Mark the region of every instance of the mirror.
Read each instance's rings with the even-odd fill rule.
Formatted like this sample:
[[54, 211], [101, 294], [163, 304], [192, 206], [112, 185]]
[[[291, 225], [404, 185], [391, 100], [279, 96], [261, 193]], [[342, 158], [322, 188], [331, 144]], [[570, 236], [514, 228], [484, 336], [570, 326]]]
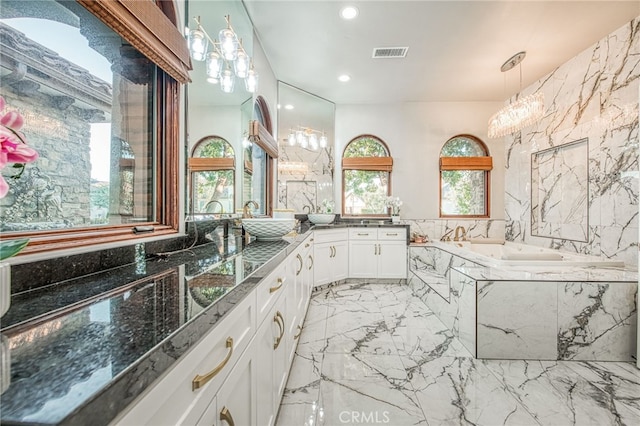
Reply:
[[[236, 77], [233, 93], [223, 93], [219, 83], [213, 84], [207, 80], [206, 65], [205, 61], [192, 60], [193, 70], [189, 73], [192, 81], [186, 86], [187, 112], [186, 121], [188, 145], [187, 155], [190, 161], [197, 143], [211, 138], [224, 140], [229, 143], [233, 151], [233, 164], [231, 169], [225, 168], [219, 164], [215, 166], [216, 173], [204, 171], [201, 160], [199, 171], [192, 167], [196, 162], [189, 162], [187, 181], [187, 212], [188, 216], [208, 215], [212, 211], [217, 213], [221, 207], [217, 204], [206, 206], [215, 194], [196, 194], [208, 185], [196, 182], [208, 173], [217, 179], [221, 173], [232, 174], [235, 178], [230, 180], [228, 175], [225, 182], [233, 181], [237, 184], [244, 182], [244, 148], [243, 140], [248, 131], [248, 123], [252, 115], [252, 94], [246, 91], [243, 80]], [[192, 30], [199, 27], [194, 18], [199, 18], [202, 27], [211, 39], [218, 39], [218, 32], [228, 26], [224, 16], [229, 16], [231, 26], [240, 39], [247, 54], [251, 57], [253, 49], [253, 28], [241, 1], [202, 1], [186, 0], [185, 25]], [[226, 213], [233, 213], [242, 207], [243, 191], [236, 187], [224, 189], [224, 194], [231, 194], [231, 199], [221, 200]], [[210, 184], [210, 188], [217, 188], [218, 184]], [[246, 105], [250, 105], [247, 116]], [[232, 70], [234, 64], [227, 64]], [[194, 176], [195, 171], [200, 174]]]
[[315, 212], [321, 210], [323, 205], [334, 205], [333, 175], [334, 171], [334, 130], [335, 104], [329, 101], [282, 82], [278, 82], [278, 136], [279, 150], [278, 173], [278, 208], [292, 209], [297, 213]]
[[573, 142], [554, 147], [532, 154], [532, 166], [531, 207], [532, 213], [531, 234], [535, 236], [585, 242], [589, 241], [589, 223], [588, 210], [589, 206], [588, 169], [588, 139], [584, 138]]

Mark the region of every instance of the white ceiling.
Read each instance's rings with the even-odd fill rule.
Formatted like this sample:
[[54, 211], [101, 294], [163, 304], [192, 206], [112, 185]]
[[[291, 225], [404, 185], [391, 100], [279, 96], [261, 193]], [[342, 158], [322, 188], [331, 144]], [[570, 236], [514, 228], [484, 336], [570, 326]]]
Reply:
[[[640, 0], [610, 1], [529, 1], [520, 0], [482, 1], [370, 0], [366, 1], [312, 0], [283, 1], [261, 0], [243, 0], [262, 46], [278, 79], [339, 104], [368, 103], [388, 103], [418, 101], [502, 101], [519, 90], [519, 67], [504, 74], [500, 70], [501, 65], [515, 53], [524, 50], [528, 54], [522, 64], [522, 87], [526, 87], [610, 33], [640, 15]], [[371, 59], [374, 47], [409, 46], [408, 55], [403, 59]], [[341, 20], [339, 10], [348, 3], [359, 8], [359, 16], [353, 21]], [[353, 77], [349, 83], [340, 83], [336, 77], [344, 72]]]

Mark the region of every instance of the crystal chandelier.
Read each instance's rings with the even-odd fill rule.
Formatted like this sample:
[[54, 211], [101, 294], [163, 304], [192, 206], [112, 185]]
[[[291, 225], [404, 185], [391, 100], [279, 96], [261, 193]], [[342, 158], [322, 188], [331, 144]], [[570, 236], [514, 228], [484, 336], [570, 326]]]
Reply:
[[[541, 119], [544, 113], [544, 95], [541, 91], [536, 93], [523, 97], [499, 110], [489, 119], [488, 134], [488, 138], [496, 138], [517, 132], [523, 128], [532, 124]], [[501, 67], [501, 71], [505, 72], [510, 70], [521, 63], [527, 52], [520, 52], [507, 60]], [[522, 82], [522, 73], [520, 64], [520, 90]]]
[[230, 23], [230, 15], [225, 16], [227, 27], [219, 32], [219, 41], [212, 40], [201, 24], [200, 17], [194, 19], [198, 27], [188, 32], [188, 44], [192, 59], [196, 61], [205, 61], [207, 81], [213, 84], [219, 84], [224, 93], [233, 93], [236, 77], [244, 80], [245, 88], [248, 92], [253, 93], [257, 90], [258, 80], [258, 74], [255, 70], [251, 59], [245, 50], [241, 41], [237, 36]]
[[298, 126], [298, 129], [291, 129], [287, 139], [289, 146], [294, 146], [298, 145], [303, 148], [307, 149], [308, 148], [315, 151], [319, 148], [323, 149], [327, 147], [328, 143], [328, 140], [324, 132], [319, 131], [308, 127]]

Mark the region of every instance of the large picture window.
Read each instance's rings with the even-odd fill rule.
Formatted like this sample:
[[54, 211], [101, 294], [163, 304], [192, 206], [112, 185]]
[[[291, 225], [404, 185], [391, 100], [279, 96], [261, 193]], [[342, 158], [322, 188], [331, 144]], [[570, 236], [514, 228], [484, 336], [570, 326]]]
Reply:
[[489, 155], [486, 145], [479, 139], [470, 135], [458, 135], [448, 140], [443, 147], [440, 154], [440, 217], [489, 217], [489, 173], [492, 167], [492, 159]]
[[[1, 172], [9, 182], [9, 194], [0, 200], [0, 230], [3, 238], [31, 237], [26, 253], [137, 237], [132, 228], [141, 223], [154, 225], [156, 234], [177, 231], [177, 145], [178, 78], [187, 74], [175, 70], [185, 64], [153, 48], [156, 37], [163, 38], [163, 33], [179, 34], [156, 4], [148, 1], [140, 10], [152, 11], [158, 32], [147, 36], [149, 41], [140, 43], [140, 35], [126, 38], [109, 27], [111, 13], [118, 13], [120, 19], [131, 22], [127, 27], [117, 27], [124, 33], [137, 31], [143, 24], [117, 1], [107, 3], [96, 2], [40, 0], [36, 1], [6, 1], [0, 9], [0, 95], [5, 98], [8, 110], [16, 110], [25, 117], [24, 138], [39, 154], [38, 160], [27, 165], [20, 177], [13, 180], [9, 166]], [[164, 9], [170, 11], [169, 2], [164, 2]]]
[[388, 215], [386, 200], [391, 192], [390, 182], [393, 162], [386, 144], [379, 138], [369, 135], [362, 135], [349, 142], [344, 151], [342, 160], [343, 178], [343, 200], [342, 214], [347, 216], [360, 215]]

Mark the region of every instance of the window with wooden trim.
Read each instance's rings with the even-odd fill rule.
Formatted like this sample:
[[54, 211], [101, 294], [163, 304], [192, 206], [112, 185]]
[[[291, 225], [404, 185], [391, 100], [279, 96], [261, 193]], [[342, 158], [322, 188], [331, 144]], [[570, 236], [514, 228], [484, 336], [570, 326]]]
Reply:
[[[103, 2], [85, 0], [69, 1], [41, 0], [36, 9], [31, 2], [5, 2], [0, 10], [0, 95], [4, 97], [8, 108], [19, 111], [25, 118], [23, 133], [28, 144], [38, 151], [40, 159], [28, 164], [20, 178], [12, 179], [9, 168], [3, 169], [3, 175], [10, 180], [10, 192], [0, 203], [0, 227], [2, 239], [29, 238], [30, 242], [23, 254], [109, 242], [177, 232], [179, 221], [178, 173], [179, 165], [179, 83], [187, 82], [190, 62], [185, 40], [175, 24], [175, 6], [171, 0], [136, 2], [118, 0]], [[154, 233], [141, 236], [134, 233], [134, 227], [141, 224], [154, 226]]]
[[278, 148], [273, 133], [271, 117], [266, 100], [262, 96], [258, 96], [254, 104], [253, 115], [255, 119], [250, 122], [249, 129], [250, 144], [244, 150], [244, 165], [243, 204], [253, 200], [258, 203], [258, 207], [253, 213], [270, 215], [272, 211], [273, 185], [273, 173], [275, 160], [278, 156]]
[[235, 156], [233, 148], [225, 139], [215, 136], [209, 136], [200, 140], [195, 146], [189, 162], [189, 168], [191, 180], [191, 211], [195, 214], [230, 213], [235, 212], [235, 183], [234, 179], [235, 171]]
[[393, 161], [388, 148], [382, 140], [373, 135], [363, 135], [355, 138], [346, 146], [342, 158], [343, 191], [342, 214], [346, 216], [352, 216], [365, 215], [369, 216], [382, 215], [388, 215], [388, 209], [386, 205], [386, 199], [391, 193], [391, 176]]
[[480, 139], [471, 135], [457, 135], [446, 142], [440, 151], [440, 217], [489, 217], [490, 171], [492, 167], [492, 159], [486, 146]]

